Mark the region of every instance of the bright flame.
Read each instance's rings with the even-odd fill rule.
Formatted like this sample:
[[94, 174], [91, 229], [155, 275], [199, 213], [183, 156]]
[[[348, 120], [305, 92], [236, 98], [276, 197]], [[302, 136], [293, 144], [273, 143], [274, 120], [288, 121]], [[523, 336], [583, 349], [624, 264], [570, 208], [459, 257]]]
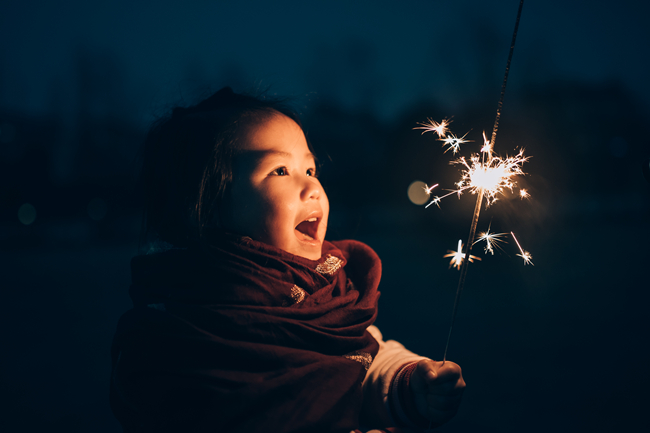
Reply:
[[530, 158], [525, 157], [522, 149], [518, 154], [512, 157], [507, 157], [491, 156], [485, 163], [478, 154], [474, 154], [469, 162], [463, 157], [451, 163], [464, 165], [461, 180], [457, 185], [460, 192], [468, 188], [474, 195], [483, 188], [486, 199], [486, 208], [497, 200], [497, 195], [502, 194], [505, 189], [512, 191], [516, 184], [514, 177], [525, 174], [520, 166]]
[[[522, 168], [523, 163], [528, 161], [529, 157], [524, 156], [524, 152], [522, 148], [517, 155], [505, 158], [493, 155], [491, 151], [491, 146], [483, 132], [484, 144], [481, 150], [484, 154], [477, 153], [472, 155], [469, 161], [464, 157], [451, 161], [451, 164], [460, 164], [465, 167], [461, 172], [461, 179], [455, 183], [456, 189], [442, 196], [434, 196], [425, 207], [427, 208], [433, 204], [438, 206], [442, 199], [454, 194], [460, 195], [468, 188], [474, 195], [482, 188], [486, 199], [486, 208], [498, 200], [498, 194], [503, 194], [504, 190], [508, 189], [512, 192], [516, 185], [515, 176], [524, 175]], [[450, 145], [450, 149], [456, 153], [462, 143], [469, 141], [463, 139], [467, 134], [460, 138], [450, 133], [448, 137], [440, 140]], [[529, 195], [525, 189], [520, 189], [520, 198], [527, 198]], [[439, 184], [427, 189], [428, 193]]]
[[448, 119], [444, 119], [439, 123], [430, 118], [427, 118], [427, 121], [422, 123], [417, 123], [422, 126], [413, 129], [421, 129], [423, 130], [422, 134], [429, 132], [435, 132], [438, 136], [440, 138], [444, 137], [448, 131], [448, 127], [451, 122], [452, 121]]
[[[443, 258], [451, 257], [450, 268], [453, 266], [460, 270], [461, 265], [467, 254], [462, 253], [462, 247], [463, 245], [460, 239], [458, 242], [458, 251], [448, 250], [448, 254], [444, 255]], [[470, 264], [475, 259], [480, 261], [481, 259], [477, 257], [470, 254], [469, 258]]]
[[518, 241], [513, 232], [511, 232], [511, 234], [517, 245], [521, 253], [522, 254], [517, 254], [517, 256], [522, 257], [524, 261], [524, 265], [529, 264], [534, 265], [532, 262], [532, 255], [526, 251], [524, 251]]

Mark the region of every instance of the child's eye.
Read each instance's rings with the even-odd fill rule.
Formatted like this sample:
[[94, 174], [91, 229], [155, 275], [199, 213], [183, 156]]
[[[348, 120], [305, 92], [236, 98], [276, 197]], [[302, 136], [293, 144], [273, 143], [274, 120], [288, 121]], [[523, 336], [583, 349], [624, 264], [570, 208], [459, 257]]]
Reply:
[[317, 174], [315, 168], [311, 168], [307, 170], [307, 176], [316, 177], [317, 177]]
[[286, 167], [279, 167], [271, 172], [272, 175], [283, 176], [284, 176], [288, 175], [288, 171]]

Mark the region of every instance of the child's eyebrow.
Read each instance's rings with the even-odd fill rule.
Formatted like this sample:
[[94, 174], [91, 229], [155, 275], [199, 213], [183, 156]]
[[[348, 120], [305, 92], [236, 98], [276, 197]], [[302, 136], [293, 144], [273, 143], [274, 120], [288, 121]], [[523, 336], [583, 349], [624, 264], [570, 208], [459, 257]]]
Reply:
[[[270, 149], [271, 150], [263, 150], [245, 151], [245, 155], [257, 162], [258, 161], [263, 159], [268, 156], [279, 156], [289, 158], [293, 156], [291, 153], [283, 151], [274, 150]], [[311, 152], [305, 153], [305, 158], [312, 158], [315, 162], [317, 157]]]

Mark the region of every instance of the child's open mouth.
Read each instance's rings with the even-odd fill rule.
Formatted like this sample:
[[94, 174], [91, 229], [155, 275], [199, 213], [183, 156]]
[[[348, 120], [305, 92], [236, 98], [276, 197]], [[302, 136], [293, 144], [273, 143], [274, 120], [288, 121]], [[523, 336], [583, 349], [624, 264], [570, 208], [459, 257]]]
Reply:
[[301, 222], [295, 227], [296, 235], [299, 239], [307, 241], [312, 241], [316, 240], [319, 222], [319, 218], [313, 217]]

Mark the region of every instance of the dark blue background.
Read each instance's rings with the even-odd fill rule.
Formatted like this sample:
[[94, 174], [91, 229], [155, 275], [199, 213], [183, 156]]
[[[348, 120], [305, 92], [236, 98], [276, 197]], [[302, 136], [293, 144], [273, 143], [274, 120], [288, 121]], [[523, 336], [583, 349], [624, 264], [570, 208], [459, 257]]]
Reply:
[[[452, 129], [475, 140], [492, 127], [518, 1], [221, 1], [6, 2], [0, 6], [0, 281], [4, 300], [0, 305], [1, 431], [119, 432], [108, 406], [109, 345], [119, 315], [128, 308], [129, 260], [137, 251], [140, 216], [134, 189], [137, 151], [149, 123], [175, 103], [188, 104], [225, 85], [292, 97], [323, 164], [322, 178], [332, 205], [329, 239], [356, 237], [377, 249], [384, 266], [378, 324], [386, 338], [396, 339], [421, 355], [442, 357], [458, 275], [441, 256], [467, 236], [474, 197], [445, 199], [441, 209], [414, 206], [405, 193], [413, 179], [451, 187], [457, 174], [437, 141], [412, 129], [420, 120], [453, 116]], [[648, 4], [630, 0], [578, 2], [529, 0], [524, 7], [496, 149], [501, 154], [523, 146], [532, 157], [521, 182], [533, 195], [526, 201], [506, 197], [482, 214], [478, 230], [515, 231], [536, 265], [523, 266], [510, 242], [494, 257], [473, 251], [484, 259], [470, 268], [448, 357], [462, 365], [468, 386], [459, 415], [440, 431], [455, 432], [637, 431], [648, 424], [645, 413], [650, 402], [647, 236], [650, 225], [650, 187], [641, 174], [641, 163], [650, 156], [647, 128], [650, 108]], [[28, 202], [37, 211], [34, 222], [21, 224], [18, 210]]]

